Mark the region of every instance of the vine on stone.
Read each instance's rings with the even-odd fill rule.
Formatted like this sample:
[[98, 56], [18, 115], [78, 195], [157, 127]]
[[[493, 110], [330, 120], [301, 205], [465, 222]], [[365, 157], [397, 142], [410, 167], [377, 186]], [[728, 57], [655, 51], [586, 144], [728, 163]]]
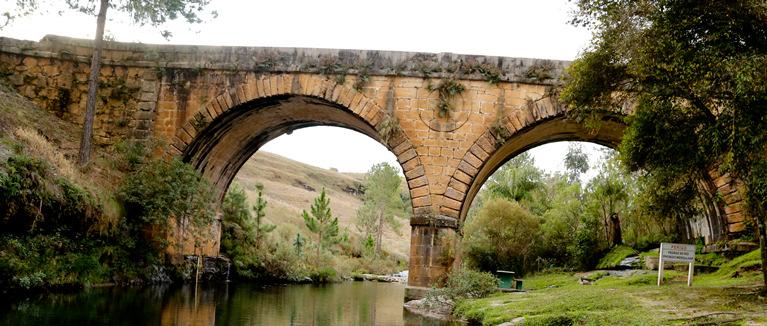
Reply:
[[431, 92], [436, 91], [438, 92], [439, 100], [437, 107], [439, 117], [444, 118], [448, 118], [450, 115], [453, 108], [451, 102], [454, 97], [459, 95], [465, 91], [465, 86], [452, 77], [447, 79], [444, 79], [436, 86], [430, 83], [427, 85], [427, 89]]

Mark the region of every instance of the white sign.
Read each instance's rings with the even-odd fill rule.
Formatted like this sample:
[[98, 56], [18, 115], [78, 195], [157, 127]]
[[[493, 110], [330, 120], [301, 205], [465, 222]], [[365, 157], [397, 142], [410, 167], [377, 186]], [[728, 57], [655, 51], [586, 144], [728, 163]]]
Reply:
[[662, 243], [661, 246], [660, 253], [664, 261], [673, 262], [681, 262], [690, 263], [694, 262], [695, 252], [695, 245], [682, 244], [668, 243]]
[[687, 283], [688, 287], [692, 285], [692, 279], [694, 272], [694, 260], [696, 247], [693, 245], [669, 243], [661, 243], [658, 271], [658, 279], [657, 283], [659, 287], [662, 283], [663, 277], [664, 264], [666, 261], [675, 262], [683, 262], [689, 264], [688, 273], [688, 278]]

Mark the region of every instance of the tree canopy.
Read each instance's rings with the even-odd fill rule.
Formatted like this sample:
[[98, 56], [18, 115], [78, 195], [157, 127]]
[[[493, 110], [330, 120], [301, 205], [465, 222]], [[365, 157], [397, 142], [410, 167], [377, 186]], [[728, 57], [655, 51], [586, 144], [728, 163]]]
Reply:
[[666, 188], [666, 195], [656, 199], [672, 200], [675, 205], [690, 205], [689, 189], [695, 189], [695, 182], [707, 178], [710, 170], [717, 169], [729, 173], [743, 181], [750, 209], [764, 234], [764, 219], [767, 212], [767, 94], [767, 9], [763, 0], [701, 1], [656, 0], [638, 1], [609, 0], [578, 0], [573, 23], [591, 28], [594, 36], [591, 46], [568, 69], [569, 77], [560, 98], [570, 106], [575, 116], [597, 115], [628, 106], [635, 109], [620, 147], [621, 159], [630, 170], [644, 170]]
[[399, 233], [400, 222], [397, 219], [397, 215], [402, 216], [407, 215], [405, 203], [400, 195], [400, 188], [402, 181], [396, 169], [387, 163], [383, 162], [373, 166], [365, 176], [364, 185], [365, 192], [363, 198], [363, 202], [362, 206], [358, 208], [356, 224], [359, 230], [365, 232], [365, 239], [372, 236], [375, 236], [375, 256], [380, 254], [383, 230], [387, 227]]

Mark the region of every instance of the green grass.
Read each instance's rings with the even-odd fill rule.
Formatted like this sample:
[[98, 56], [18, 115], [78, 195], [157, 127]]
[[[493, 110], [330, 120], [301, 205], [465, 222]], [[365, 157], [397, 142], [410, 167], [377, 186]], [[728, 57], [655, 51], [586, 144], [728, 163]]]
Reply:
[[757, 282], [761, 280], [762, 276], [759, 272], [761, 263], [760, 250], [755, 250], [744, 255], [737, 257], [732, 260], [721, 265], [717, 271], [713, 273], [696, 276], [694, 283], [699, 285], [708, 286], [737, 286]]
[[627, 246], [620, 245], [615, 247], [611, 250], [602, 258], [600, 260], [596, 267], [598, 269], [606, 269], [613, 268], [619, 265], [622, 260], [630, 256], [637, 254], [637, 251], [632, 248]]
[[[685, 325], [720, 319], [739, 319], [735, 324], [761, 324], [767, 322], [767, 300], [757, 287], [761, 282], [761, 275], [756, 269], [760, 263], [758, 250], [733, 259], [722, 265], [721, 270], [710, 274], [696, 275], [691, 289], [686, 286], [687, 271], [667, 270], [664, 274], [664, 285], [656, 287], [657, 273], [653, 271], [642, 271], [630, 276], [603, 276], [592, 285], [579, 285], [578, 278], [593, 276], [600, 272], [582, 274], [558, 273], [535, 275], [524, 279], [527, 293], [515, 293], [497, 294], [487, 298], [461, 301], [455, 307], [454, 314], [471, 322], [489, 325], [494, 325], [524, 317], [524, 325]], [[714, 313], [727, 313], [706, 319], [699, 317]]]
[[[633, 298], [608, 287], [588, 286], [579, 285], [575, 277], [570, 276], [568, 284], [553, 288], [543, 288], [539, 290], [526, 293], [517, 293], [497, 295], [483, 299], [462, 301], [456, 306], [454, 313], [470, 321], [490, 325], [494, 325], [513, 320], [518, 317], [525, 317], [525, 324], [536, 325], [618, 325], [661, 325], [660, 321], [649, 310], [644, 308]], [[558, 283], [564, 280], [561, 275], [555, 279]], [[531, 283], [538, 283], [538, 279]]]

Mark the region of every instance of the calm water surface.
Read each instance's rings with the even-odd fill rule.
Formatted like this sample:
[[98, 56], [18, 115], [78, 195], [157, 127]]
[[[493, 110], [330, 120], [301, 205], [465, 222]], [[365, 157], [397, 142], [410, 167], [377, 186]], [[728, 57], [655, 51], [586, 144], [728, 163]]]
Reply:
[[251, 284], [202, 285], [195, 290], [194, 286], [159, 286], [139, 288], [111, 288], [89, 289], [75, 293], [38, 295], [30, 298], [0, 298], [0, 325], [318, 325], [454, 325], [450, 323], [420, 317], [409, 313], [403, 309], [404, 285], [396, 283], [358, 282], [346, 282], [326, 285], [294, 285], [263, 287]]

